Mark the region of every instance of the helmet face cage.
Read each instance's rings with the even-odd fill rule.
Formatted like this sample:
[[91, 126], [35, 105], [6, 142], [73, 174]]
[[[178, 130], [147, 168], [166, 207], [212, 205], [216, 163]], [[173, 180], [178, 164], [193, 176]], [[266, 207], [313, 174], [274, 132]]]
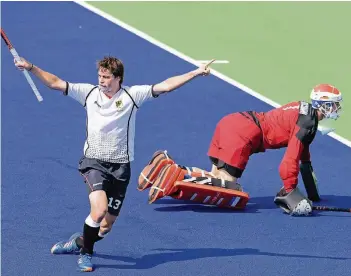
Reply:
[[340, 102], [326, 102], [321, 105], [320, 109], [319, 109], [326, 118], [334, 119], [335, 120], [339, 118], [340, 116], [341, 110], [341, 106]]
[[342, 98], [341, 94], [334, 86], [323, 84], [315, 87], [311, 93], [312, 107], [319, 110], [323, 114], [325, 118], [329, 119], [333, 119], [335, 120], [339, 118], [342, 110], [341, 104]]

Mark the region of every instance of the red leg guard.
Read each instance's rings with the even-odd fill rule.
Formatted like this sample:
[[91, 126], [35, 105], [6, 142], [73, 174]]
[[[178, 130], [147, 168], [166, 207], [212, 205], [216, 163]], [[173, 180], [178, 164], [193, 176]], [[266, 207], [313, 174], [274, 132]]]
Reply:
[[159, 174], [162, 168], [169, 164], [174, 164], [174, 162], [171, 157], [167, 154], [167, 151], [156, 151], [153, 155], [151, 160], [141, 173], [138, 180], [138, 185], [137, 190], [142, 191], [152, 186], [153, 183]]
[[163, 197], [169, 195], [175, 191], [174, 188], [174, 183], [179, 180], [183, 180], [186, 173], [186, 171], [182, 169], [176, 164], [168, 164], [162, 168], [157, 178], [151, 188], [149, 192], [149, 203], [152, 203], [158, 199]]
[[175, 182], [171, 196], [176, 199], [183, 200], [189, 200], [203, 204], [210, 205], [215, 205], [222, 208], [244, 209], [249, 199], [249, 194], [235, 190], [218, 187], [207, 185], [191, 183], [187, 182], [178, 181]]

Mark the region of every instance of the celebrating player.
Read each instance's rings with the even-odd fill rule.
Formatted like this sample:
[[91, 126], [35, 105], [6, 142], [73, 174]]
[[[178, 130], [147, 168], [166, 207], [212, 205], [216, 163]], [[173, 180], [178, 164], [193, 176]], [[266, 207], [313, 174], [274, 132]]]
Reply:
[[[197, 168], [190, 168], [178, 165], [166, 152], [156, 152], [151, 160], [140, 175], [138, 189], [142, 191], [150, 187], [149, 198], [150, 203], [164, 196], [171, 196], [178, 199], [185, 199], [207, 204], [240, 209], [244, 208], [250, 196], [243, 191], [237, 180], [241, 177], [249, 159], [252, 154], [272, 149], [287, 148], [279, 169], [283, 185], [275, 197], [274, 202], [287, 213], [294, 215], [309, 215], [312, 211], [312, 201], [319, 201], [320, 197], [317, 187], [316, 178], [312, 167], [309, 147], [315, 137], [319, 121], [326, 119], [336, 119], [340, 116], [342, 96], [338, 89], [328, 83], [315, 86], [311, 93], [311, 104], [303, 101], [289, 103], [279, 108], [266, 112], [258, 112], [252, 111], [233, 113], [222, 118], [217, 125], [208, 151], [208, 155], [213, 164], [211, 172], [207, 172]], [[308, 197], [304, 196], [297, 187], [299, 170], [301, 173]]]
[[76, 83], [69, 83], [25, 60], [15, 61], [15, 65], [21, 70], [29, 71], [39, 78], [49, 88], [60, 91], [79, 102], [87, 110], [87, 137], [84, 148], [84, 154], [79, 164], [79, 170], [89, 190], [90, 212], [85, 221], [83, 228], [83, 234], [75, 233], [65, 242], [59, 242], [52, 247], [51, 252], [57, 254], [80, 253], [78, 264], [78, 269], [85, 272], [93, 270], [93, 265], [91, 261], [94, 245], [98, 241], [104, 238], [111, 230], [112, 226], [120, 212], [131, 176], [130, 163], [134, 158], [134, 139], [136, 112], [143, 103], [164, 93], [173, 91], [198, 76], [206, 76], [210, 74], [209, 66], [214, 60], [196, 69], [185, 74], [173, 77], [154, 85], [148, 85], [122, 86], [124, 75], [124, 66], [119, 59], [112, 57], [106, 57], [97, 63], [99, 85]]

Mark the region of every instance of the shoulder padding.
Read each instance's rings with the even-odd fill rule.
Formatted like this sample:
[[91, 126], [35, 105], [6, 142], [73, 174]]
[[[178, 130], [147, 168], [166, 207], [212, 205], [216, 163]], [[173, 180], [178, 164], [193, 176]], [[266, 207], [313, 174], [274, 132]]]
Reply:
[[304, 144], [310, 144], [313, 140], [316, 134], [318, 128], [318, 124], [317, 111], [313, 109], [311, 104], [302, 101], [300, 103], [298, 120], [297, 121], [297, 126], [300, 128], [296, 135], [299, 140]]

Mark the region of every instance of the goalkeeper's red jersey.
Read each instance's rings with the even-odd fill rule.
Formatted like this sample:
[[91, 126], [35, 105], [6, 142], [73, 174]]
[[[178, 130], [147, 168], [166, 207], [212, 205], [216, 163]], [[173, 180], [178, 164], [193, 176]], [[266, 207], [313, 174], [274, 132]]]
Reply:
[[267, 149], [275, 149], [287, 147], [285, 154], [279, 168], [280, 175], [287, 191], [295, 188], [298, 182], [299, 166], [300, 161], [310, 161], [309, 145], [315, 137], [318, 125], [317, 111], [308, 103], [304, 102], [292, 102], [281, 107], [262, 113], [252, 111], [233, 113], [223, 117], [217, 125], [207, 154], [214, 160], [220, 160], [226, 164], [230, 165], [231, 174], [235, 177], [240, 177], [246, 166], [250, 155], [259, 152], [263, 152]]
[[262, 131], [263, 136], [261, 148], [258, 150], [263, 151], [267, 149], [273, 149], [287, 147], [285, 154], [279, 168], [280, 175], [286, 187], [296, 186], [293, 184], [297, 184], [299, 171], [299, 161], [310, 161], [310, 157], [309, 146], [313, 140], [316, 134], [318, 125], [318, 119], [317, 112], [309, 103], [300, 101], [302, 102], [292, 102], [280, 107], [264, 113], [253, 113], [257, 118]]

